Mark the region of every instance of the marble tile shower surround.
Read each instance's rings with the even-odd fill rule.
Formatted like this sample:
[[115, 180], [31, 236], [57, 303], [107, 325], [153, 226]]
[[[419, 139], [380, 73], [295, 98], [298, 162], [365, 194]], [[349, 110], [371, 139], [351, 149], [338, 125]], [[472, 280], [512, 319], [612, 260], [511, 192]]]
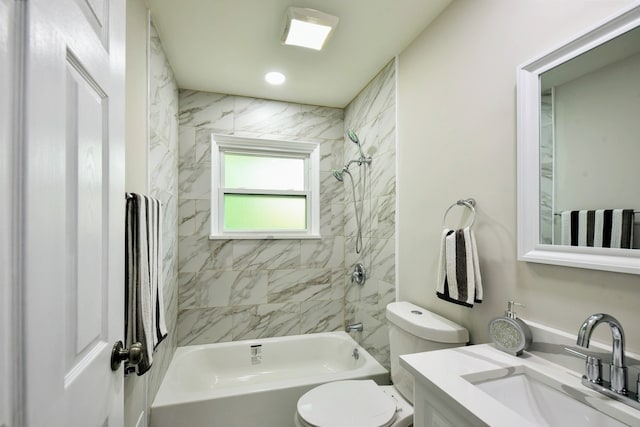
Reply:
[[[365, 331], [354, 336], [380, 361], [388, 367], [389, 352], [385, 313], [386, 304], [395, 299], [395, 65], [391, 62], [345, 110], [186, 90], [180, 90], [179, 135], [179, 247], [178, 344], [183, 345], [340, 330], [346, 321], [364, 321]], [[210, 140], [212, 132], [262, 138], [315, 141], [321, 144], [321, 240], [209, 240], [211, 160]], [[339, 183], [332, 175], [332, 169], [341, 169], [346, 160], [357, 157], [357, 147], [343, 136], [347, 127], [356, 130], [366, 152], [374, 157], [373, 167], [351, 168], [358, 187], [357, 200], [363, 207], [363, 252], [357, 256], [354, 250], [356, 231], [350, 182]], [[369, 279], [363, 289], [350, 283], [350, 271], [355, 262], [364, 262], [369, 272]]]
[[[180, 96], [179, 132], [180, 136], [179, 233], [179, 252], [178, 343], [183, 345], [340, 330], [344, 323], [344, 194], [342, 186], [333, 177], [330, 171], [343, 166], [344, 129], [343, 110], [219, 94], [182, 90]], [[320, 143], [321, 240], [209, 240], [210, 221], [211, 133], [218, 133], [261, 138], [311, 141]]]
[[541, 243], [549, 244], [553, 243], [554, 216], [553, 193], [554, 124], [553, 119], [553, 94], [541, 96], [541, 129], [540, 127], [541, 148], [540, 167], [541, 165], [540, 186], [540, 223]]
[[[390, 364], [388, 333], [386, 317], [386, 305], [395, 300], [395, 211], [396, 141], [395, 62], [391, 61], [345, 109], [345, 129], [355, 129], [366, 154], [373, 157], [372, 165], [352, 170], [358, 184], [357, 201], [363, 210], [362, 219], [363, 249], [359, 255], [355, 253], [355, 240], [357, 231], [350, 183], [345, 179], [345, 263], [348, 273], [357, 262], [362, 262], [367, 269], [368, 279], [363, 287], [352, 285], [349, 280], [345, 280], [345, 319], [346, 323], [359, 322], [364, 323], [364, 331], [357, 336], [362, 346], [388, 369]], [[345, 147], [345, 161], [358, 156], [357, 145], [349, 143]]]
[[154, 362], [149, 374], [147, 395], [150, 403], [155, 396], [177, 344], [177, 324], [178, 272], [177, 268], [178, 250], [177, 238], [178, 214], [178, 88], [170, 66], [163, 50], [159, 36], [153, 24], [151, 24], [149, 46], [149, 141], [150, 195], [162, 201], [163, 207], [163, 231], [162, 235], [164, 256], [163, 261], [163, 293], [168, 331], [168, 336], [158, 347], [154, 356]]

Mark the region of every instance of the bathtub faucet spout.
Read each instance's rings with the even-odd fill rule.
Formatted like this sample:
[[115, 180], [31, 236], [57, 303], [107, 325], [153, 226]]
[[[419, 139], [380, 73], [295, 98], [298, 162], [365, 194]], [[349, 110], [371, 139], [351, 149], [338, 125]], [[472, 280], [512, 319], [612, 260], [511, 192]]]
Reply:
[[345, 331], [347, 332], [358, 331], [362, 332], [363, 330], [363, 325], [361, 322], [357, 322], [359, 323], [350, 324], [346, 326]]

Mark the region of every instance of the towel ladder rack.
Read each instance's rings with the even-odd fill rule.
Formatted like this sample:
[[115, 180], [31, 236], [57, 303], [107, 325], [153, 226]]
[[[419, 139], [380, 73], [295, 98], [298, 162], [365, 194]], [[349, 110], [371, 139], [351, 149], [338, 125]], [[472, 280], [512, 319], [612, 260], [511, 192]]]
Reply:
[[458, 200], [447, 208], [443, 217], [443, 227], [445, 224], [447, 215], [450, 211], [450, 210], [456, 206], [464, 206], [471, 210], [472, 214], [471, 222], [468, 226], [470, 229], [474, 225], [476, 217], [476, 209], [475, 211], [476, 201], [473, 198], [463, 199]]

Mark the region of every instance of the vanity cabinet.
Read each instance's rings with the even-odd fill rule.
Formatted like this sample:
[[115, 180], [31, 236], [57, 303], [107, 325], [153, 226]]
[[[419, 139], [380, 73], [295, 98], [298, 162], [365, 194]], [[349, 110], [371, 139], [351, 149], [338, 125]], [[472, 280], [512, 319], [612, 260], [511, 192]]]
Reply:
[[443, 392], [435, 386], [427, 384], [421, 380], [416, 381], [414, 377], [414, 426], [418, 427], [469, 427], [488, 426], [483, 422], [472, 414], [465, 408], [457, 402], [449, 397]]
[[501, 351], [489, 343], [471, 346], [404, 355], [400, 355], [400, 365], [412, 375], [414, 380], [414, 427], [475, 427], [484, 426], [507, 427], [537, 427], [541, 425], [618, 427], [627, 426], [640, 426], [640, 411], [588, 388], [582, 384], [582, 374], [526, 351], [522, 357], [516, 357]]

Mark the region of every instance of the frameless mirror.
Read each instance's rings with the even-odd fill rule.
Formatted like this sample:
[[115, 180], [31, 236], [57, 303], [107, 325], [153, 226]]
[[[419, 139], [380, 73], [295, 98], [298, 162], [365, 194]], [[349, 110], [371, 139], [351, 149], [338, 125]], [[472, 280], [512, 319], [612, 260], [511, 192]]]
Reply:
[[640, 117], [640, 6], [636, 5], [558, 48], [518, 68], [518, 260], [640, 274]]

